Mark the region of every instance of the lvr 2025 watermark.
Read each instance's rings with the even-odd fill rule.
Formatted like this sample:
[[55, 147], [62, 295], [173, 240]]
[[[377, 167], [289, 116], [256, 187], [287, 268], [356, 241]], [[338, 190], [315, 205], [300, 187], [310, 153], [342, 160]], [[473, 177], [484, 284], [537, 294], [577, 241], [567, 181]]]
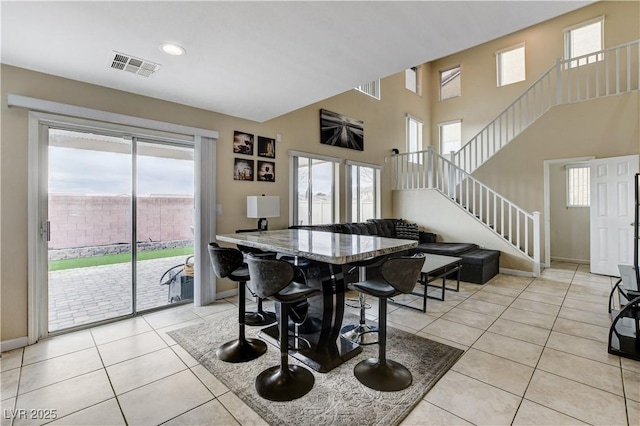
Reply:
[[3, 409], [3, 415], [4, 419], [14, 419], [12, 420], [20, 419], [27, 420], [31, 419], [48, 420], [53, 420], [57, 418], [57, 409]]

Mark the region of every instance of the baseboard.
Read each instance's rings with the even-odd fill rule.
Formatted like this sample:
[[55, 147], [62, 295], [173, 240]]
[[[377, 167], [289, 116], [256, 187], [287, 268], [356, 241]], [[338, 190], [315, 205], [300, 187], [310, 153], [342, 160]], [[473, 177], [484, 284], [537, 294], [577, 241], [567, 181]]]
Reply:
[[237, 294], [237, 288], [233, 289], [232, 289], [221, 292], [216, 293], [216, 300], [224, 299], [224, 298], [236, 296]]
[[22, 337], [5, 341], [0, 342], [0, 352], [4, 352], [19, 348], [24, 347], [28, 345], [28, 337], [24, 336], [26, 337]]
[[534, 277], [533, 273], [532, 271], [528, 271], [516, 270], [505, 268], [499, 268], [499, 273], [504, 274], [517, 276], [530, 277]]
[[577, 259], [566, 258], [558, 257], [551, 257], [551, 261], [556, 261], [572, 263], [583, 264], [589, 264], [590, 262], [589, 260]]

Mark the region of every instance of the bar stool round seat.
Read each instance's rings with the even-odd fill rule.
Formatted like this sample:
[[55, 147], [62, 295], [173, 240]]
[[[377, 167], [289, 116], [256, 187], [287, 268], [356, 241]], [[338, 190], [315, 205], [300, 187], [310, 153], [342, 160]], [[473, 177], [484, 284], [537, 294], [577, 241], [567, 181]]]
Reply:
[[222, 248], [216, 243], [210, 243], [208, 249], [212, 265], [215, 275], [219, 278], [227, 278], [238, 283], [238, 321], [239, 329], [238, 338], [223, 344], [216, 350], [216, 354], [220, 360], [232, 363], [238, 363], [250, 361], [259, 357], [266, 352], [267, 348], [266, 343], [260, 339], [248, 338], [245, 337], [245, 290], [246, 282], [250, 279], [248, 267], [244, 262], [243, 254], [239, 250], [231, 248]]
[[283, 260], [259, 258], [249, 254], [247, 261], [253, 289], [259, 297], [271, 299], [280, 304], [279, 330], [280, 364], [269, 368], [261, 372], [255, 379], [255, 387], [257, 392], [261, 397], [273, 401], [290, 401], [306, 395], [313, 387], [315, 379], [312, 373], [304, 367], [288, 364], [288, 322], [290, 305], [320, 294], [320, 291], [313, 289], [302, 283], [293, 281], [296, 275], [294, 266]]
[[412, 384], [412, 376], [410, 371], [400, 363], [386, 358], [387, 299], [396, 295], [411, 293], [420, 275], [425, 259], [424, 254], [417, 254], [413, 256], [406, 256], [386, 259], [381, 265], [381, 277], [355, 283], [354, 288], [363, 293], [379, 298], [379, 353], [377, 358], [369, 358], [358, 363], [354, 368], [354, 374], [361, 383], [372, 389], [380, 391], [398, 391], [406, 388]]

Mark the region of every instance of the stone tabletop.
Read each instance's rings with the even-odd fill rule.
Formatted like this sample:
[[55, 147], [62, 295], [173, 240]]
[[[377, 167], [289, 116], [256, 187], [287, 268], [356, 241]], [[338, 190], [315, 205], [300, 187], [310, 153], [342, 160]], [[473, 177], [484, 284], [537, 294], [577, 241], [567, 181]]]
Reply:
[[243, 245], [264, 250], [299, 256], [318, 261], [335, 264], [345, 264], [366, 259], [409, 249], [417, 246], [417, 241], [365, 235], [345, 234], [297, 229], [278, 230], [246, 233], [217, 235], [217, 240], [230, 243]]

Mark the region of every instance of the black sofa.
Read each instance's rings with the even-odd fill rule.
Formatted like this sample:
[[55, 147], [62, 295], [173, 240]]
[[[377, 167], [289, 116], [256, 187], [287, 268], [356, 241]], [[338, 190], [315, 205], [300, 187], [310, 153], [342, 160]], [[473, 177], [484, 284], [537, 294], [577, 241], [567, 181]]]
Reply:
[[366, 222], [319, 225], [310, 225], [292, 226], [291, 228], [350, 234], [369, 235], [375, 235], [392, 238], [415, 239], [420, 244], [411, 251], [458, 257], [462, 258], [462, 267], [459, 278], [463, 281], [480, 284], [485, 283], [498, 274], [500, 251], [483, 249], [479, 248], [477, 244], [469, 243], [456, 243], [436, 242], [436, 234], [417, 230], [417, 226], [409, 224], [400, 219], [371, 219]]

